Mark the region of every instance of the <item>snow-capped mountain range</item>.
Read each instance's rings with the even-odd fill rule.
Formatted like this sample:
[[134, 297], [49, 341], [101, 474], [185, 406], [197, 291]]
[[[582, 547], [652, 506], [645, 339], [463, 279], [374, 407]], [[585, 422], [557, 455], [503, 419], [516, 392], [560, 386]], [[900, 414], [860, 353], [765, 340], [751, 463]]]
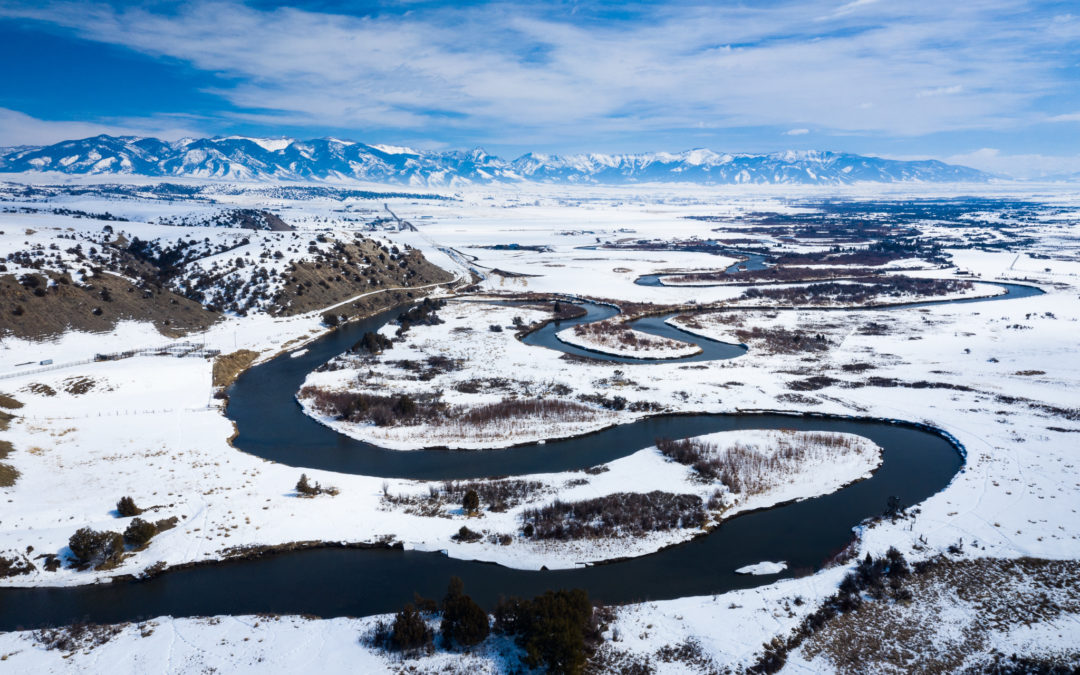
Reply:
[[764, 154], [718, 153], [703, 148], [677, 153], [551, 155], [530, 153], [508, 161], [481, 150], [434, 152], [394, 146], [364, 144], [330, 138], [307, 140], [251, 138], [235, 136], [166, 142], [155, 138], [100, 136], [43, 146], [0, 149], [0, 172], [53, 171], [71, 174], [120, 174], [161, 177], [199, 177], [241, 181], [260, 180], [345, 180], [416, 185], [449, 186], [476, 183], [529, 181], [588, 184], [615, 184], [657, 182], [682, 182], [704, 184], [847, 184], [863, 182], [986, 182], [994, 176], [977, 170], [933, 160], [903, 161], [827, 151], [792, 151]]

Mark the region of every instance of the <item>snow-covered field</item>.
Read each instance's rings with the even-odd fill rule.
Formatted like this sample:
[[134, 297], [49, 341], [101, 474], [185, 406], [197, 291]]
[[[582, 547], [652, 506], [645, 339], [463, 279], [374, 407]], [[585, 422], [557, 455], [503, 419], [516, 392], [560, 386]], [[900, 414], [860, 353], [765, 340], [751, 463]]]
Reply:
[[[71, 567], [4, 578], [3, 585], [66, 585], [91, 583], [102, 578], [140, 572], [160, 562], [170, 566], [220, 558], [236, 547], [314, 540], [372, 542], [389, 537], [417, 550], [447, 550], [450, 556], [491, 561], [527, 569], [572, 567], [578, 562], [648, 553], [697, 534], [701, 530], [683, 529], [658, 533], [642, 541], [622, 538], [569, 542], [537, 542], [520, 537], [520, 513], [527, 507], [543, 506], [555, 497], [569, 502], [621, 492], [665, 491], [698, 495], [704, 500], [723, 485], [696, 481], [689, 468], [670, 461], [650, 447], [610, 463], [604, 473], [525, 475], [517, 479], [541, 484], [521, 505], [496, 514], [483, 503], [479, 517], [465, 517], [458, 503], [437, 509], [438, 515], [425, 516], [407, 512], [384, 497], [427, 497], [430, 483], [308, 471], [311, 480], [338, 488], [340, 495], [302, 499], [293, 490], [301, 471], [234, 451], [226, 442], [233, 428], [211, 396], [208, 362], [162, 357], [138, 357], [126, 361], [94, 364], [34, 377], [32, 384], [9, 389], [24, 405], [6, 437], [17, 449], [9, 459], [22, 474], [14, 486], [4, 490], [13, 507], [2, 520], [4, 531], [0, 555], [19, 558], [29, 546], [36, 554], [65, 552], [68, 538], [81, 526], [122, 532], [131, 520], [115, 513], [116, 501], [130, 495], [155, 520], [177, 516], [181, 525], [156, 536], [150, 545], [108, 572], [78, 571]], [[853, 452], [824, 464], [827, 454], [759, 495], [728, 495], [725, 517], [747, 509], [825, 493], [865, 476], [881, 461], [873, 445], [857, 443]], [[777, 432], [749, 432], [706, 439], [759, 446], [765, 452], [776, 445]], [[464, 524], [486, 536], [481, 542], [465, 543], [451, 539]], [[92, 385], [85, 393], [71, 394], [72, 382], [88, 380]], [[511, 546], [488, 540], [501, 533], [514, 537]], [[343, 513], [365, 513], [361, 519], [336, 517]]]
[[[1073, 451], [1080, 426], [1080, 366], [1075, 339], [1080, 318], [1080, 251], [1075, 194], [1026, 195], [1048, 206], [1047, 213], [1017, 223], [990, 208], [969, 231], [928, 221], [923, 236], [941, 237], [954, 266], [974, 280], [1028, 280], [1047, 294], [1023, 299], [881, 311], [746, 310], [674, 320], [693, 332], [750, 347], [740, 358], [705, 363], [615, 364], [571, 360], [514, 338], [514, 316], [528, 323], [546, 318], [540, 310], [452, 300], [439, 313], [443, 324], [412, 327], [405, 339], [377, 358], [310, 375], [306, 384], [417, 396], [441, 390], [444, 403], [462, 412], [512, 397], [574, 401], [588, 411], [569, 423], [542, 417], [482, 425], [428, 424], [384, 427], [320, 419], [343, 433], [399, 450], [435, 445], [488, 448], [582, 433], [663, 411], [698, 412], [775, 409], [894, 418], [927, 423], [953, 434], [967, 450], [966, 465], [949, 486], [900, 520], [860, 528], [859, 556], [896, 547], [912, 560], [930, 558], [963, 541], [956, 559], [1080, 559], [1080, 477]], [[24, 404], [1, 437], [14, 446], [3, 462], [20, 472], [13, 486], [0, 488], [0, 556], [34, 561], [34, 573], [2, 579], [2, 585], [74, 585], [163, 564], [219, 559], [235, 546], [303, 541], [375, 541], [388, 535], [406, 546], [532, 569], [648, 552], [695, 534], [687, 528], [630, 541], [617, 539], [547, 547], [517, 537], [507, 546], [485, 536], [517, 533], [526, 502], [500, 513], [419, 515], [385, 496], [382, 478], [306, 471], [310, 478], [341, 492], [302, 500], [292, 491], [301, 471], [240, 453], [226, 442], [233, 430], [213, 394], [210, 362], [205, 359], [143, 356], [0, 379], [0, 390]], [[546, 292], [669, 306], [713, 303], [741, 296], [740, 287], [649, 287], [632, 283], [638, 276], [672, 270], [723, 270], [736, 258], [708, 253], [579, 248], [622, 239], [708, 239], [739, 233], [739, 217], [756, 211], [799, 212], [789, 193], [670, 188], [543, 188], [527, 194], [493, 188], [459, 193], [460, 201], [388, 200], [397, 215], [417, 225], [419, 232], [380, 229], [371, 236], [414, 247], [456, 275], [471, 267], [487, 276], [479, 284], [486, 293]], [[34, 647], [28, 633], [0, 634], [0, 658], [18, 672], [246, 670], [259, 667], [394, 670], [402, 666], [356, 641], [372, 620], [224, 617], [219, 620], [155, 620], [154, 633], [132, 625], [107, 643], [70, 656]], [[744, 591], [622, 607], [608, 636], [610, 647], [673, 673], [687, 668], [654, 657], [660, 647], [693, 641], [712, 663], [739, 668], [755, 661], [763, 643], [790, 631], [836, 588], [845, 570], [837, 568]], [[14, 208], [56, 206], [130, 218], [111, 226], [149, 238], [235, 239], [230, 229], [160, 225], [167, 216], [223, 207], [87, 196], [6, 202], [0, 217], [0, 255], [38, 249], [48, 265], [64, 263], [74, 235], [88, 248], [104, 221]], [[646, 447], [610, 463], [603, 474], [544, 474], [517, 478], [538, 482], [537, 503], [657, 489], [709, 497], [716, 487], [695, 481], [689, 469]], [[178, 517], [179, 523], [111, 571], [43, 570], [37, 554], [62, 554], [73, 531], [84, 526], [121, 531], [127, 522], [112, 511], [125, 494], [159, 518]], [[145, 323], [123, 322], [106, 334], [69, 333], [44, 341], [0, 339], [0, 374], [17, 373], [50, 358], [57, 364], [92, 359], [94, 354], [174, 343]], [[244, 317], [227, 316], [204, 332], [183, 337], [225, 352], [251, 348], [264, 358], [298, 348], [324, 330], [319, 312], [280, 319], [255, 311]], [[378, 215], [381, 202], [330, 200], [293, 201], [260, 195], [221, 195], [228, 205], [271, 209], [300, 228], [303, 253], [316, 230], [351, 233]], [[872, 470], [876, 454], [857, 453], [849, 463], [817, 464], [775, 490], [736, 502], [736, 510], [832, 491]], [[1020, 649], [1079, 644], [1077, 613], [1069, 608], [1062, 617], [999, 630], [985, 648]], [[441, 652], [418, 662], [425, 668], [505, 669], [496, 645], [469, 656]], [[788, 662], [788, 673], [835, 668], [812, 643]], [[395, 362], [425, 362], [436, 355], [457, 365], [421, 381]], [[429, 494], [422, 482], [389, 480], [385, 492], [394, 497]], [[965, 605], [941, 601], [946, 610], [937, 631], [961, 626]], [[742, 432], [714, 441], [769, 444], [769, 434]], [[486, 535], [474, 544], [450, 539], [463, 524]], [[244, 236], [276, 246], [278, 234], [243, 232]], [[952, 279], [955, 269], [927, 269], [918, 275]], [[6, 274], [30, 270], [21, 259], [7, 262]], [[618, 411], [596, 402], [618, 396], [627, 401]], [[770, 234], [747, 233], [765, 246], [778, 243]], [[686, 219], [688, 215], [724, 215], [724, 222]], [[963, 297], [999, 292], [977, 284]], [[491, 275], [492, 268], [529, 276]], [[810, 250], [797, 242], [785, 250]]]
[[618, 330], [621, 326], [606, 330], [607, 322], [597, 322], [592, 324], [580, 325], [560, 331], [556, 336], [563, 342], [589, 350], [611, 355], [645, 359], [673, 359], [686, 357], [702, 352], [701, 348], [696, 345], [625, 328]]

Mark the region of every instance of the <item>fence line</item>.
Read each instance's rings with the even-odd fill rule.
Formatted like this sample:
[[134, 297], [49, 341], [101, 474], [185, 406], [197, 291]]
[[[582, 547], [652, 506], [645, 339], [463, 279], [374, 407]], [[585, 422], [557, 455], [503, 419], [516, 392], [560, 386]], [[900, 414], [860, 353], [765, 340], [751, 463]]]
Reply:
[[19, 415], [20, 419], [31, 421], [44, 421], [67, 420], [110, 417], [157, 414], [168, 414], [178, 412], [187, 412], [191, 413], [206, 412], [217, 410], [217, 406], [210, 405], [203, 407], [170, 408], [164, 409], [123, 410], [99, 411], [95, 413], [89, 413], [82, 415], [52, 416], [27, 416]]
[[220, 350], [206, 348], [205, 343], [184, 342], [164, 346], [143, 348], [118, 352], [97, 354], [94, 358], [57, 364], [53, 364], [31, 369], [0, 374], [0, 380], [22, 376], [31, 375], [97, 362], [112, 361], [124, 359], [142, 355], [175, 356], [181, 359], [188, 356], [209, 357], [220, 355]]

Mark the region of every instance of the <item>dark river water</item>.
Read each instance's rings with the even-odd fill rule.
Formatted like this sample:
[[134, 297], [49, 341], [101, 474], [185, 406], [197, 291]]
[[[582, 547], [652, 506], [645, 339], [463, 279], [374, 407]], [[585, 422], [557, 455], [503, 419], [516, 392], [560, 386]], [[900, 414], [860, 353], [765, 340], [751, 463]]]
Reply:
[[[766, 257], [760, 254], [746, 252], [732, 251], [724, 252], [730, 255], [744, 257], [744, 260], [731, 265], [725, 269], [726, 273], [733, 274], [739, 271], [754, 271], [764, 269], [768, 266], [765, 264]], [[667, 274], [651, 274], [640, 276], [635, 280], [635, 284], [654, 287], [665, 286], [659, 278]], [[698, 287], [707, 287], [711, 284], [703, 284]]]
[[[392, 311], [344, 327], [312, 343], [301, 357], [285, 355], [246, 371], [231, 388], [228, 415], [237, 423], [237, 450], [287, 465], [385, 477], [443, 479], [575, 470], [617, 459], [653, 444], [657, 436], [684, 437], [726, 430], [785, 428], [853, 433], [868, 437], [883, 448], [883, 464], [872, 477], [830, 494], [736, 517], [702, 537], [651, 555], [610, 564], [559, 571], [519, 571], [491, 564], [451, 559], [439, 553], [392, 550], [318, 549], [177, 570], [146, 581], [127, 581], [71, 588], [0, 589], [0, 631], [82, 621], [117, 622], [164, 615], [189, 616], [267, 612], [341, 616], [393, 612], [416, 593], [440, 597], [450, 576], [461, 576], [469, 594], [486, 607], [492, 606], [500, 594], [531, 596], [548, 589], [585, 588], [596, 601], [615, 603], [711, 594], [768, 583], [778, 576], [736, 576], [733, 569], [764, 560], [786, 560], [789, 572], [815, 570], [850, 539], [852, 526], [882, 512], [890, 497], [897, 496], [904, 507], [915, 504], [943, 489], [964, 464], [959, 449], [939, 433], [903, 423], [826, 417], [798, 417], [779, 415], [660, 415], [582, 437], [498, 450], [474, 451], [387, 451], [336, 433], [303, 414], [293, 398], [308, 372], [353, 344], [366, 331], [376, 329], [397, 313]], [[1031, 287], [1006, 284], [1010, 294], [997, 299], [1024, 297], [1042, 292]]]

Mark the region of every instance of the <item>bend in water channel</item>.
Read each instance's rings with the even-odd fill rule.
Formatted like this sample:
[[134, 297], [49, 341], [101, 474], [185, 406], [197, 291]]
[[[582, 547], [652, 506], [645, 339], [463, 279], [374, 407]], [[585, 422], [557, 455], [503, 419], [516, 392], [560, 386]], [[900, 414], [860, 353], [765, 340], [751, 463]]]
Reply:
[[[591, 454], [584, 463], [620, 457], [652, 444], [656, 435], [688, 436], [733, 429], [787, 428], [852, 433], [867, 437], [883, 448], [883, 463], [873, 476], [830, 494], [742, 515], [720, 524], [708, 535], [655, 553], [610, 564], [556, 571], [523, 571], [486, 563], [452, 559], [439, 553], [393, 550], [317, 549], [182, 569], [148, 580], [66, 588], [29, 588], [0, 590], [0, 630], [69, 623], [82, 619], [104, 623], [136, 620], [160, 615], [183, 616], [268, 613], [360, 616], [395, 611], [416, 592], [438, 598], [450, 576], [461, 576], [471, 597], [490, 609], [500, 594], [530, 597], [551, 589], [583, 588], [598, 602], [619, 603], [713, 594], [770, 583], [783, 576], [817, 569], [850, 540], [852, 525], [882, 512], [890, 496], [898, 496], [905, 507], [920, 502], [944, 488], [963, 464], [960, 453], [944, 436], [906, 424], [822, 417], [699, 415], [653, 417], [587, 437], [520, 449], [545, 454], [551, 446], [580, 447]], [[763, 560], [787, 560], [791, 571], [779, 577], [736, 575], [734, 569]], [[508, 451], [459, 452], [452, 455], [465, 471], [444, 470], [444, 477], [469, 472], [475, 461], [489, 467]], [[418, 452], [399, 452], [398, 456], [423, 457]], [[592, 447], [579, 446], [586, 439]]]
[[[127, 581], [69, 588], [12, 588], [0, 590], [0, 630], [67, 624], [84, 619], [101, 623], [137, 620], [161, 615], [182, 616], [236, 615], [262, 612], [330, 616], [356, 616], [395, 611], [416, 592], [437, 598], [450, 575], [462, 577], [471, 596], [490, 609], [500, 595], [532, 596], [556, 588], [583, 588], [598, 602], [618, 603], [713, 594], [770, 583], [779, 577], [734, 575], [735, 568], [765, 560], [787, 560], [791, 571], [816, 570], [850, 539], [852, 525], [880, 513], [892, 495], [905, 507], [918, 503], [945, 488], [962, 466], [961, 450], [942, 434], [912, 424], [818, 416], [752, 415], [667, 415], [648, 418], [586, 436], [496, 451], [388, 451], [341, 435], [303, 414], [293, 397], [309, 371], [350, 347], [364, 331], [377, 329], [397, 312], [393, 309], [351, 324], [312, 342], [301, 356], [286, 354], [244, 372], [231, 389], [228, 416], [237, 423], [236, 447], [259, 457], [301, 467], [388, 477], [440, 479], [567, 471], [610, 461], [651, 445], [657, 436], [686, 437], [726, 430], [785, 428], [851, 433], [865, 436], [883, 448], [883, 463], [873, 476], [830, 494], [741, 515], [721, 524], [708, 535], [655, 553], [610, 564], [567, 570], [533, 572], [450, 558], [438, 553], [392, 550], [321, 549], [280, 554], [251, 560], [192, 566], [142, 582]], [[1037, 295], [1040, 288], [1003, 283], [1009, 295], [951, 302], [976, 302]]]

